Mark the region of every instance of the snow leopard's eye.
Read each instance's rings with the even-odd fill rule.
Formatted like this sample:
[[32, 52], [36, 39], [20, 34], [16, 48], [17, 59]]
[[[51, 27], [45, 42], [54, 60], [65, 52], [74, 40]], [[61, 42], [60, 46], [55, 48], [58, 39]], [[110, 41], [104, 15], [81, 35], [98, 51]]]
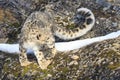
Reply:
[[41, 36], [41, 34], [40, 34], [35, 37], [39, 40]]

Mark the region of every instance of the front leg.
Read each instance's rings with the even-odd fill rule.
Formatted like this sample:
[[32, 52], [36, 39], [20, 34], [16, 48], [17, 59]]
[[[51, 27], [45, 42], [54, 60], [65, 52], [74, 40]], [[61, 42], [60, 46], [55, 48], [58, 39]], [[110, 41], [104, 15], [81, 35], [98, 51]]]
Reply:
[[35, 55], [37, 59], [37, 61], [41, 69], [47, 69], [47, 66], [52, 62], [47, 60], [44, 58], [44, 55], [42, 51], [38, 50], [34, 50]]
[[51, 60], [55, 57], [56, 53], [56, 49], [53, 47], [54, 48], [50, 48], [46, 51], [48, 52], [44, 52], [46, 53], [45, 57], [47, 60]]
[[19, 48], [21, 49], [19, 49], [21, 53], [19, 55], [19, 61], [21, 65], [22, 66], [26, 66], [32, 63], [33, 62], [29, 62], [27, 56], [26, 49], [25, 49], [21, 47]]
[[[41, 69], [47, 69], [48, 65], [50, 65], [50, 63], [53, 61], [53, 59], [56, 53], [56, 49], [54, 48], [53, 49], [50, 49], [50, 52], [47, 49], [48, 53], [50, 53], [48, 57], [48, 54], [45, 55], [45, 53], [43, 53], [44, 51], [36, 50], [34, 51], [35, 52], [35, 55], [37, 59], [37, 61]], [[51, 54], [52, 53], [52, 54]]]

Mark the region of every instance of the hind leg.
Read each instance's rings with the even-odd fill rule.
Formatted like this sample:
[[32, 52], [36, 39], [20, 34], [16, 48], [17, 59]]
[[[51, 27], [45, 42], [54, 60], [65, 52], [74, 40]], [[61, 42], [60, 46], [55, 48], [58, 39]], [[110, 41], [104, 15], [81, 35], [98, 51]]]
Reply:
[[26, 66], [32, 63], [33, 62], [29, 62], [27, 56], [26, 49], [25, 49], [21, 47], [20, 46], [20, 51], [21, 53], [19, 55], [19, 61], [21, 65], [22, 66]]

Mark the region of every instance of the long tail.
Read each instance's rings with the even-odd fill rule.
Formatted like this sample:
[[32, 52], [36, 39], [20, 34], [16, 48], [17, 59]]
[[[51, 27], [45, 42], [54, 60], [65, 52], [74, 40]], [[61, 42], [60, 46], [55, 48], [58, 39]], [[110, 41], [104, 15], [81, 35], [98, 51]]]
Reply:
[[[55, 43], [55, 46], [58, 51], [67, 51], [81, 48], [82, 47], [93, 43], [98, 42], [109, 39], [112, 39], [117, 37], [120, 36], [120, 30], [116, 32], [113, 32], [105, 36], [102, 36], [94, 38], [81, 40], [73, 41], [69, 42]], [[0, 51], [1, 51], [13, 54], [14, 53], [15, 54], [19, 54], [20, 53], [19, 48], [19, 44], [0, 44]], [[28, 49], [27, 53], [33, 53], [33, 51], [29, 49]]]
[[85, 34], [90, 30], [92, 30], [90, 29], [94, 26], [95, 22], [95, 18], [94, 15], [91, 10], [90, 10], [86, 8], [79, 8], [76, 13], [74, 17], [72, 22], [71, 23], [73, 24], [69, 25], [68, 26], [68, 27], [72, 26], [74, 28], [69, 28], [58, 26], [60, 25], [56, 26], [56, 29], [54, 31], [54, 35], [60, 38], [65, 40], [69, 40], [77, 38]]

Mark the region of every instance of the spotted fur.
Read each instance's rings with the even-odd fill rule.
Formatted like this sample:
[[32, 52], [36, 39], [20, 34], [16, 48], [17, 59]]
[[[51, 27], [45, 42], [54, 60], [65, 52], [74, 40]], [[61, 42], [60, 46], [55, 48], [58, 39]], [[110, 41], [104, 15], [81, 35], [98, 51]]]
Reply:
[[26, 66], [30, 64], [31, 62], [28, 61], [26, 53], [28, 48], [33, 50], [37, 59], [37, 61], [41, 69], [46, 69], [47, 67], [52, 61], [56, 53], [55, 44], [55, 40], [54, 36], [56, 36], [62, 39], [67, 39], [67, 40], [76, 38], [81, 36], [88, 32], [93, 26], [95, 22], [94, 16], [92, 12], [89, 9], [85, 8], [81, 8], [79, 9], [78, 9], [74, 18], [74, 22], [75, 26], [74, 29], [67, 29], [63, 27], [64, 28], [59, 27], [56, 25], [53, 17], [54, 17], [51, 13], [46, 11], [44, 12], [39, 12], [41, 11], [35, 12], [33, 12], [26, 20], [21, 31], [20, 45], [20, 49], [21, 53], [19, 56], [19, 60], [21, 64], [21, 66]]

